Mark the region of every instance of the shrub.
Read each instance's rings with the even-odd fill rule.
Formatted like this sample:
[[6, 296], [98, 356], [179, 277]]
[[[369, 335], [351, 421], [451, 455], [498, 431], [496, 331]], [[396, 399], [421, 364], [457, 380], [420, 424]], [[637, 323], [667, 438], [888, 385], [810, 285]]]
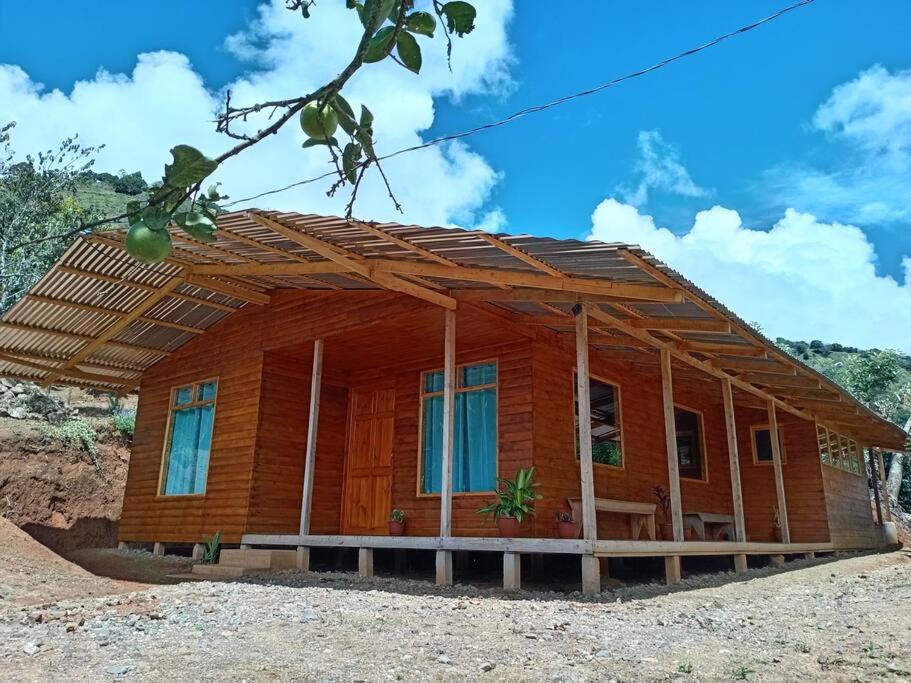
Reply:
[[128, 440], [132, 440], [134, 433], [136, 416], [135, 411], [121, 411], [111, 415], [110, 422], [114, 430]]
[[44, 438], [49, 441], [55, 441], [70, 447], [79, 449], [88, 453], [97, 470], [101, 470], [96, 432], [89, 424], [79, 418], [66, 421], [59, 425], [49, 425], [44, 432]]

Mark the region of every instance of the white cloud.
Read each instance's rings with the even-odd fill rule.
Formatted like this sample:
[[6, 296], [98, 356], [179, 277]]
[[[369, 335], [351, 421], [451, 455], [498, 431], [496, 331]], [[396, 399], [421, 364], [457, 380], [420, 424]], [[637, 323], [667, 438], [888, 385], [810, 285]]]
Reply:
[[618, 188], [625, 201], [637, 207], [647, 204], [650, 190], [658, 190], [686, 197], [705, 197], [709, 192], [696, 184], [680, 160], [679, 149], [665, 141], [658, 130], [639, 131], [637, 144], [640, 156], [634, 168], [640, 177], [637, 185], [634, 189]]
[[[169, 157], [167, 150], [177, 143], [193, 144], [214, 157], [233, 143], [215, 132], [212, 121], [222, 102], [222, 93], [210, 91], [184, 55], [164, 51], [139, 55], [132, 74], [111, 74], [101, 69], [93, 79], [76, 83], [71, 92], [48, 91], [16, 65], [0, 65], [0, 92], [4, 120], [17, 120], [14, 143], [23, 154], [51, 147], [61, 138], [78, 132], [84, 144], [105, 144], [95, 167], [107, 170], [140, 170], [147, 179], [157, 179]], [[434, 98], [498, 92], [508, 84], [512, 58], [506, 32], [512, 15], [512, 0], [487, 0], [478, 4], [477, 29], [463, 39], [454, 39], [452, 73], [447, 70], [444, 41], [421, 40], [425, 62], [420, 77], [389, 61], [364, 67], [350, 82], [344, 93], [355, 108], [365, 102], [376, 115], [375, 130], [380, 153], [419, 143], [434, 120]], [[246, 31], [226, 39], [226, 46], [236, 57], [249, 61], [250, 71], [229, 86], [235, 106], [305, 94], [338, 74], [350, 59], [361, 30], [356, 15], [341, 3], [321, 3], [307, 20], [285, 8], [283, 0], [274, 0], [259, 7], [257, 18]], [[455, 220], [468, 224], [486, 220], [488, 197], [499, 176], [484, 159], [460, 142], [413, 153], [383, 164], [406, 215], [396, 213], [375, 171], [361, 189], [356, 210], [359, 217], [444, 225]], [[219, 168], [216, 178], [233, 197], [247, 196], [330, 170], [324, 148], [302, 150], [303, 133], [291, 122], [282, 132]], [[323, 181], [255, 202], [259, 207], [341, 214], [348, 194], [327, 198], [324, 193], [330, 182]]]
[[678, 236], [632, 206], [610, 198], [600, 203], [593, 213], [591, 239], [637, 243], [694, 282], [746, 320], [759, 322], [770, 337], [781, 336], [793, 339], [834, 341], [861, 347], [888, 347], [911, 351], [911, 257], [904, 259], [904, 283], [875, 274], [876, 253], [862, 230], [852, 225], [820, 222], [812, 215], [790, 209], [768, 231], [744, 227], [738, 212], [719, 206], [697, 213], [691, 230]]
[[812, 121], [812, 130], [824, 133], [838, 147], [836, 159], [829, 167], [816, 167], [804, 164], [785, 164], [769, 170], [758, 187], [776, 204], [789, 206], [801, 206], [828, 218], [866, 224], [911, 220], [911, 205], [907, 202], [908, 188], [911, 184], [911, 70], [890, 72], [879, 64], [860, 73], [855, 79], [836, 86], [829, 97], [817, 110]]

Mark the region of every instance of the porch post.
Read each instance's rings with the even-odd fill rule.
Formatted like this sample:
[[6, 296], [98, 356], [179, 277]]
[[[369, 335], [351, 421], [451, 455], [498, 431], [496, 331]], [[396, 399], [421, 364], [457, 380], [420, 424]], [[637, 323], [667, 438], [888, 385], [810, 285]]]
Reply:
[[722, 379], [722, 386], [726, 430], [730, 469], [735, 529], [735, 540], [742, 543], [746, 541], [745, 523], [739, 464], [739, 453], [737, 440], [734, 408], [731, 383], [729, 379]]
[[[314, 340], [307, 439], [304, 468], [304, 478], [299, 533], [302, 536], [308, 535], [310, 531], [315, 454], [318, 430], [318, 420], [322, 371], [323, 339]], [[297, 562], [298, 568], [308, 571], [309, 567], [309, 548], [305, 546], [297, 546]]]
[[[572, 310], [575, 318], [577, 369], [576, 367], [579, 445], [583, 537], [587, 541], [595, 541], [597, 537], [597, 525], [595, 505], [593, 474], [590, 389], [587, 311], [579, 304]], [[582, 586], [584, 594], [591, 595], [601, 593], [600, 561], [593, 555], [583, 554], [581, 559], [582, 563]]]
[[[676, 435], [676, 425], [674, 411], [671, 355], [669, 350], [662, 348], [660, 352], [662, 388], [667, 457], [669, 478], [669, 491], [674, 542], [682, 542], [684, 538], [681, 498], [679, 476], [679, 466]], [[681, 556], [665, 556], [666, 584], [671, 585], [681, 581]]]
[[882, 502], [884, 513], [884, 518], [886, 522], [891, 522], [892, 520], [889, 494], [887, 481], [888, 477], [884, 464], [881, 448], [877, 446], [876, 451], [879, 468], [881, 489]]
[[790, 537], [781, 458], [781, 449], [780, 445], [776, 409], [773, 401], [769, 401], [767, 405], [771, 447], [772, 451], [780, 527], [781, 527], [782, 542], [786, 544], [790, 543]]
[[[452, 529], [452, 481], [454, 440], [455, 368], [456, 319], [454, 310], [446, 309], [444, 313], [444, 372], [443, 395], [442, 456], [440, 537], [450, 537]], [[453, 584], [452, 551], [438, 550], [436, 557], [436, 583], [440, 585], [449, 585]]]
[[[876, 521], [881, 527], [884, 521], [883, 516], [883, 510], [881, 502], [879, 482], [880, 477], [874, 455], [873, 446], [868, 448], [868, 459], [871, 476], [876, 513]], [[857, 444], [860, 451], [862, 465], [864, 460], [863, 455], [863, 445]]]

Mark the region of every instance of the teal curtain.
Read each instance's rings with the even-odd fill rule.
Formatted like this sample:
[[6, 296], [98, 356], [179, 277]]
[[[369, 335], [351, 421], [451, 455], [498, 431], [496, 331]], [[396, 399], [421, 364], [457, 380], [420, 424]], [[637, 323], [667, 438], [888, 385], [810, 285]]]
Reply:
[[[496, 463], [496, 387], [462, 391], [456, 393], [454, 423], [453, 492], [489, 491], [495, 489]], [[442, 481], [442, 450], [443, 396], [428, 396], [423, 399], [422, 470], [422, 493], [440, 493]], [[496, 383], [496, 366], [492, 364], [462, 368], [460, 388]], [[425, 392], [442, 390], [442, 373], [428, 373], [425, 377]]]
[[167, 473], [163, 494], [168, 495], [195, 494], [204, 493], [211, 446], [211, 442], [214, 414], [214, 404], [209, 404], [204, 406], [174, 410], [172, 420]]

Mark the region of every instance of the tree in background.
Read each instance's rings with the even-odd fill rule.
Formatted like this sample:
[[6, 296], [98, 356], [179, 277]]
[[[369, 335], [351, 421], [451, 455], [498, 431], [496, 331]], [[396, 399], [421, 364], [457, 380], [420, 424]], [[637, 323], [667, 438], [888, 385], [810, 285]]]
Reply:
[[[76, 200], [77, 187], [93, 163], [92, 157], [97, 148], [82, 146], [75, 137], [62, 141], [57, 149], [26, 157], [24, 161], [15, 162], [11, 139], [15, 123], [9, 123], [0, 128], [0, 312], [4, 311], [23, 295], [50, 267], [76, 236], [65, 238], [74, 222], [92, 219], [92, 213]], [[30, 243], [29, 250], [16, 249], [15, 245]]]

